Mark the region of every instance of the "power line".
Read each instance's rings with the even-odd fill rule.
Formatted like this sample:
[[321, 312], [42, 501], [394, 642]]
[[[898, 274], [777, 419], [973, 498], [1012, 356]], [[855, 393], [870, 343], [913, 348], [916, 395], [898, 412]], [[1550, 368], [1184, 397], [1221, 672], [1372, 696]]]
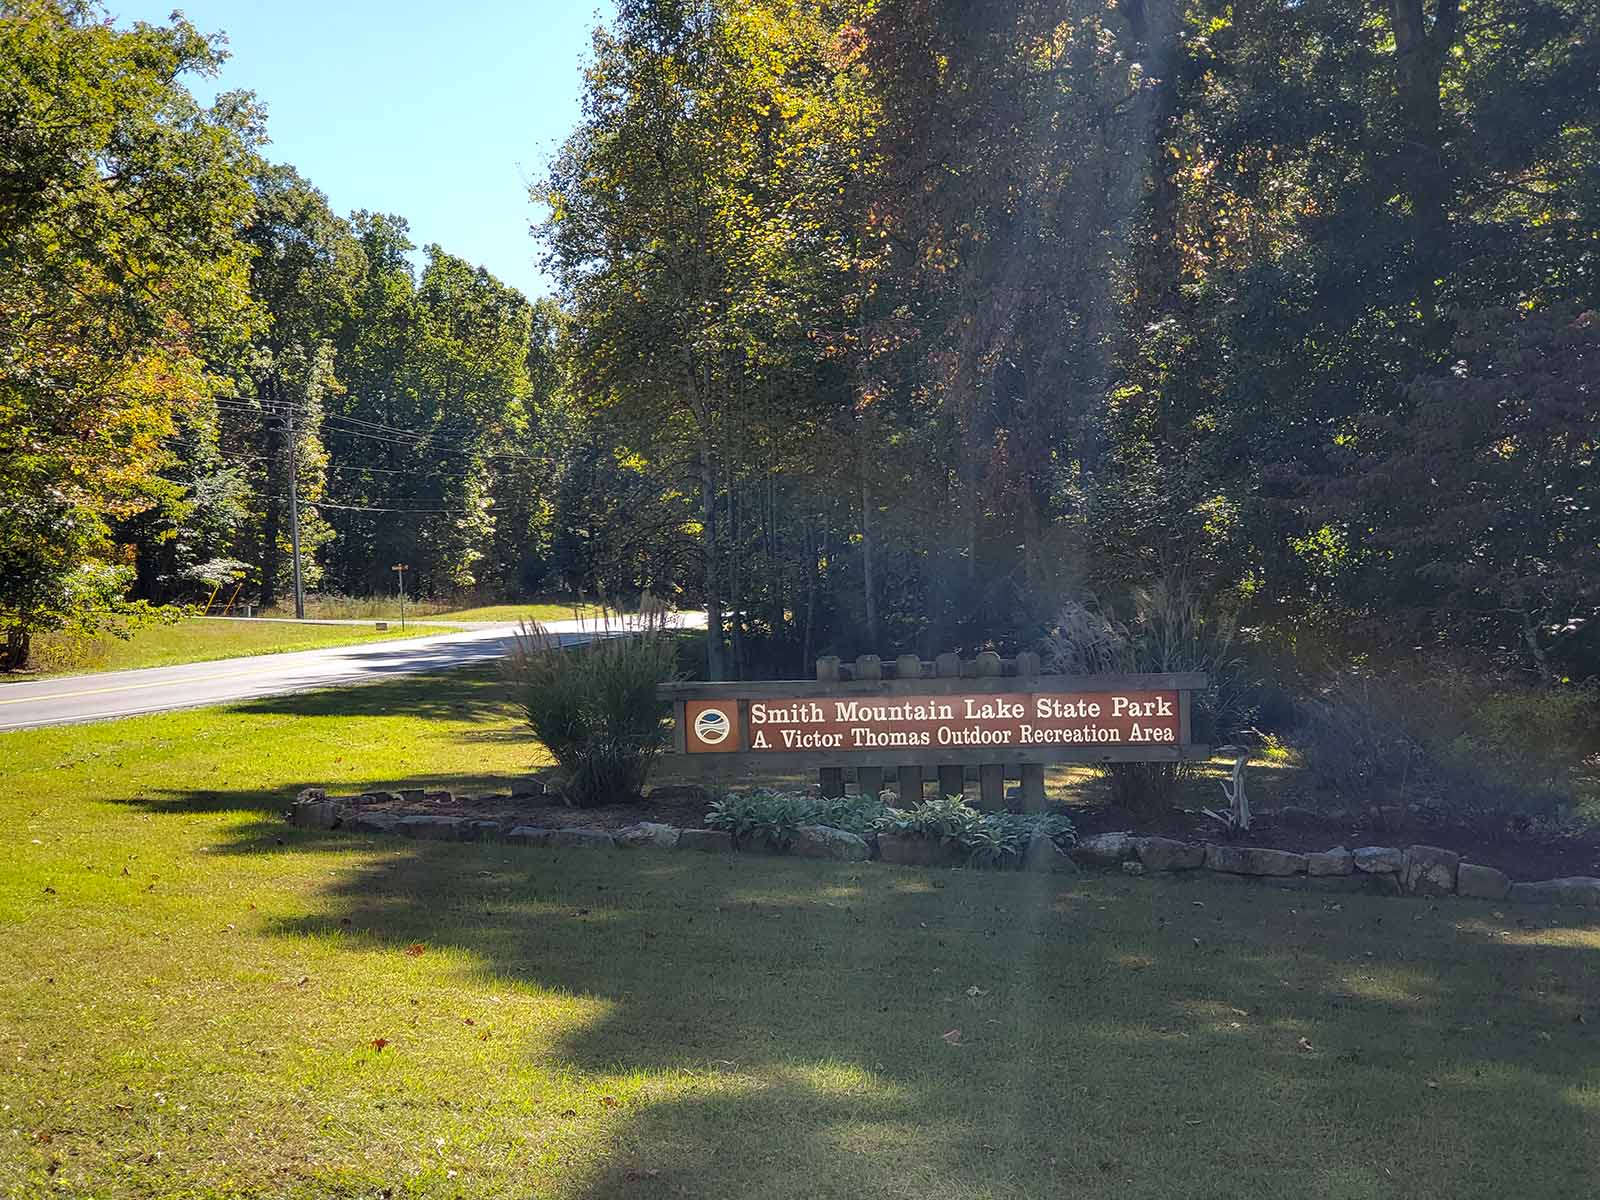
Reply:
[[301, 502], [315, 507], [346, 511], [393, 513], [407, 513], [427, 515], [485, 515], [488, 509], [409, 508], [351, 505], [307, 500]]
[[[365, 439], [413, 450], [425, 450], [479, 459], [485, 462], [512, 462], [536, 464], [538, 460], [534, 456], [510, 451], [492, 451], [479, 449], [432, 432], [408, 430], [394, 430], [402, 436], [386, 436], [361, 430], [336, 427], [326, 431], [344, 437]], [[254, 406], [247, 404], [226, 405], [230, 411], [258, 412]], [[353, 420], [335, 414], [322, 414], [323, 422]], [[262, 416], [277, 416], [263, 411]]]

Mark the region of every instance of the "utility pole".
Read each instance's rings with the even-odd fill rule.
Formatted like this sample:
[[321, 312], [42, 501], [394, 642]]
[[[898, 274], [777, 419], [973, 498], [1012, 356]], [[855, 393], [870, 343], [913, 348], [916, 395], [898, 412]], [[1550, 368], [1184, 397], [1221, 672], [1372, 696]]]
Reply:
[[289, 467], [289, 498], [291, 521], [292, 561], [292, 576], [295, 606], [295, 616], [297, 620], [304, 620], [304, 596], [301, 564], [300, 531], [297, 492], [297, 449], [293, 418], [293, 402], [287, 405], [287, 432]]
[[405, 628], [405, 620], [404, 603], [405, 599], [404, 582], [404, 574], [409, 568], [407, 564], [399, 563], [390, 568], [396, 573], [399, 598], [400, 620], [402, 632]]

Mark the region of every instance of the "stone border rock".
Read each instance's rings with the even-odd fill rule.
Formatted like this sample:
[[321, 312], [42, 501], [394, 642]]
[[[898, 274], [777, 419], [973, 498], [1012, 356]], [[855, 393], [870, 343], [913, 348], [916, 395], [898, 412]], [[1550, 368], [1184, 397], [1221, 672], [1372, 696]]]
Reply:
[[[1457, 852], [1429, 845], [1341, 847], [1311, 854], [1222, 843], [1199, 843], [1115, 831], [1085, 837], [1066, 855], [1046, 839], [1035, 840], [1020, 865], [1027, 870], [1075, 873], [1080, 866], [1112, 868], [1134, 876], [1164, 876], [1201, 871], [1218, 878], [1298, 890], [1435, 897], [1449, 895], [1500, 901], [1558, 904], [1600, 909], [1600, 878], [1583, 876], [1517, 883], [1497, 868], [1463, 862]], [[549, 829], [502, 821], [439, 815], [364, 812], [359, 802], [378, 796], [330, 797], [321, 788], [302, 789], [288, 815], [291, 824], [310, 829], [387, 833], [417, 839], [448, 841], [494, 841], [530, 846], [638, 848], [730, 852], [736, 849], [734, 837], [722, 830], [684, 828], [646, 821], [616, 831], [588, 828]], [[799, 826], [790, 853], [845, 862], [875, 859], [885, 863], [920, 867], [959, 866], [963, 858], [955, 847], [927, 838], [885, 833], [866, 837], [822, 825]], [[447, 792], [428, 792], [428, 800], [450, 799]]]

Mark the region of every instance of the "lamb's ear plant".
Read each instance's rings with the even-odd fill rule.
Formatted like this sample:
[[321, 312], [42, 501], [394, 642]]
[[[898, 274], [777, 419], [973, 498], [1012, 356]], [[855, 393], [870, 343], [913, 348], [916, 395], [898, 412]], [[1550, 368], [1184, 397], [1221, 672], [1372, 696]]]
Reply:
[[638, 798], [653, 764], [670, 739], [669, 705], [657, 697], [657, 687], [676, 678], [676, 649], [672, 635], [659, 621], [647, 619], [642, 626], [603, 629], [591, 642], [565, 647], [538, 622], [524, 623], [518, 631], [505, 670], [530, 727], [561, 768], [555, 783], [570, 806], [586, 807]]

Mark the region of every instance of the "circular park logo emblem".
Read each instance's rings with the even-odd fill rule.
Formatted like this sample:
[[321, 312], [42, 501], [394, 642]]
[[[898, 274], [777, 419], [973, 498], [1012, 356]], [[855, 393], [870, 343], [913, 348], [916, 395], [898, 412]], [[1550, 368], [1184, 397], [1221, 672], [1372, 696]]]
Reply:
[[701, 711], [694, 719], [694, 729], [697, 739], [708, 745], [719, 745], [727, 739], [731, 731], [731, 722], [724, 712], [715, 708], [708, 708]]

